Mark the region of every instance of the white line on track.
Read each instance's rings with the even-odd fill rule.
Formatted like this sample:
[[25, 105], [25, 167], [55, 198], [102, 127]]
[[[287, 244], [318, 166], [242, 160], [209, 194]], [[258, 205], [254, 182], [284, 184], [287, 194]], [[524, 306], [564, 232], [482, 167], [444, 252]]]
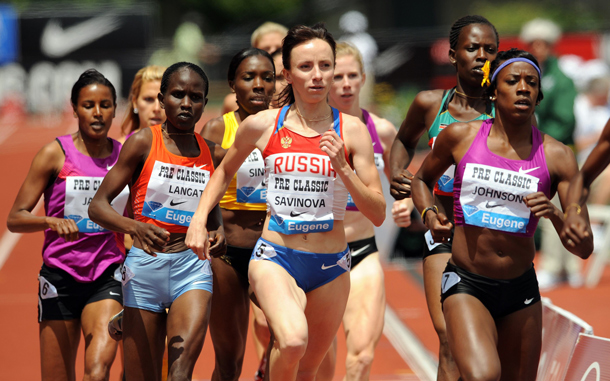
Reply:
[[[12, 251], [16, 245], [23, 234], [21, 233], [14, 233], [6, 230], [0, 239], [0, 271], [9, 257]], [[32, 214], [36, 214], [41, 207], [43, 203], [41, 198], [32, 211]]]
[[0, 145], [1, 145], [16, 131], [18, 127], [16, 123], [7, 123], [3, 125], [3, 126], [0, 130]]
[[431, 381], [436, 379], [438, 365], [426, 349], [417, 338], [402, 322], [390, 307], [386, 305], [385, 317], [384, 334], [402, 358], [422, 381]]

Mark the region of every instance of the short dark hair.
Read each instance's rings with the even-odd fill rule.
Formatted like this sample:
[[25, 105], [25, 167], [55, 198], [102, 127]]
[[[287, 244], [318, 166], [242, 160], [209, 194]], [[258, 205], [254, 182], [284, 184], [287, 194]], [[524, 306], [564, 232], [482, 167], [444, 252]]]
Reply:
[[275, 66], [271, 55], [265, 51], [257, 48], [250, 47], [241, 50], [233, 57], [229, 65], [228, 74], [227, 78], [229, 82], [234, 81], [237, 69], [242, 62], [246, 59], [250, 57], [257, 56], [262, 56], [266, 58], [270, 61], [273, 68], [273, 72], [275, 77]]
[[[290, 70], [290, 57], [292, 49], [300, 44], [317, 38], [327, 42], [330, 46], [333, 53], [333, 62], [335, 58], [336, 43], [332, 35], [328, 31], [323, 23], [318, 23], [310, 27], [302, 25], [292, 27], [283, 41], [282, 50], [282, 62], [285, 69]], [[278, 100], [279, 105], [283, 106], [289, 104], [294, 103], [295, 99], [291, 83], [288, 84], [279, 95]]]
[[494, 32], [496, 36], [496, 41], [499, 46], [499, 36], [497, 31], [494, 25], [484, 17], [479, 15], [467, 15], [455, 21], [451, 28], [449, 35], [450, 48], [454, 50], [456, 49], [460, 34], [463, 28], [469, 25], [474, 24], [482, 24], [490, 26]]
[[95, 69], [88, 69], [80, 75], [78, 79], [75, 83], [72, 88], [71, 95], [71, 102], [74, 106], [78, 103], [78, 99], [81, 91], [84, 87], [94, 84], [100, 84], [105, 86], [109, 88], [112, 94], [114, 107], [116, 104], [117, 97], [115, 88], [113, 85], [105, 76]]
[[[490, 67], [490, 71], [489, 76], [490, 80], [499, 66], [504, 62], [510, 59], [515, 58], [525, 58], [531, 61], [539, 68], [540, 66], [536, 58], [530, 53], [526, 51], [514, 48], [512, 48], [506, 51], [501, 51], [497, 53], [496, 59], [491, 62]], [[486, 88], [484, 97], [490, 100], [497, 86], [497, 78]], [[536, 101], [539, 102], [543, 100], [543, 94], [541, 86], [541, 77], [538, 83], [539, 93]]]
[[169, 85], [169, 81], [171, 76], [177, 71], [182, 68], [187, 68], [195, 72], [203, 79], [204, 85], [204, 97], [207, 97], [209, 89], [209, 81], [207, 76], [201, 67], [195, 64], [187, 62], [179, 62], [172, 65], [166, 69], [161, 80], [160, 92], [165, 95]]

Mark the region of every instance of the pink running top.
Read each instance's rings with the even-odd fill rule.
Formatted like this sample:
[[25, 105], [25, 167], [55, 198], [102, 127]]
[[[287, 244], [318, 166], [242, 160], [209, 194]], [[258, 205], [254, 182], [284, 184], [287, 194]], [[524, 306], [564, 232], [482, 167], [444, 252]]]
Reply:
[[497, 155], [490, 151], [487, 145], [487, 141], [494, 119], [488, 119], [482, 123], [480, 130], [466, 153], [456, 168], [454, 186], [454, 217], [455, 225], [471, 225], [500, 231], [519, 236], [532, 237], [536, 229], [538, 220], [531, 212], [525, 203], [524, 197], [532, 193], [541, 191], [550, 199], [550, 177], [546, 163], [541, 131], [532, 125], [532, 151], [526, 160], [512, 160]]
[[[91, 200], [106, 174], [117, 161], [121, 147], [120, 143], [112, 139], [113, 147], [111, 156], [101, 159], [93, 158], [83, 154], [75, 147], [71, 134], [56, 138], [65, 154], [65, 162], [59, 174], [53, 183], [44, 190], [44, 203], [46, 216], [74, 219], [79, 229], [78, 240], [71, 242], [67, 242], [51, 229], [46, 229], [42, 253], [44, 263], [49, 267], [62, 269], [74, 277], [79, 282], [93, 282], [112, 264], [124, 261], [124, 248], [122, 243], [118, 243], [116, 234], [104, 229], [90, 220], [87, 213], [89, 204]], [[115, 209], [119, 208], [122, 214], [128, 198], [128, 193], [125, 189], [112, 203]]]

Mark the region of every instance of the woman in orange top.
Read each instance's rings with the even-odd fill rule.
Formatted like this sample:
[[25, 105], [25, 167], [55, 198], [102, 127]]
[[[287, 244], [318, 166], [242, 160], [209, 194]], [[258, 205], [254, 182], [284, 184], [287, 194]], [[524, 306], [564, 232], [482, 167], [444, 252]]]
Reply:
[[[140, 131], [127, 141], [117, 163], [105, 178], [90, 206], [89, 212], [92, 220], [110, 230], [131, 234], [134, 238], [134, 244], [123, 266], [122, 275], [124, 298], [123, 336], [125, 352], [125, 374], [128, 379], [160, 380], [166, 333], [168, 338], [168, 379], [191, 377], [195, 363], [202, 348], [209, 317], [212, 289], [212, 272], [208, 258], [202, 261], [184, 244], [185, 234], [200, 197], [214, 169], [217, 146], [194, 133], [195, 124], [200, 119], [207, 101], [208, 81], [206, 75], [197, 65], [182, 62], [170, 66], [163, 75], [159, 100], [167, 115], [167, 122]], [[210, 238], [213, 249], [210, 253], [214, 256], [222, 255], [226, 249], [219, 208], [217, 206], [210, 211], [208, 228], [214, 231]], [[130, 187], [134, 220], [121, 216], [110, 207], [110, 202], [128, 183]]]

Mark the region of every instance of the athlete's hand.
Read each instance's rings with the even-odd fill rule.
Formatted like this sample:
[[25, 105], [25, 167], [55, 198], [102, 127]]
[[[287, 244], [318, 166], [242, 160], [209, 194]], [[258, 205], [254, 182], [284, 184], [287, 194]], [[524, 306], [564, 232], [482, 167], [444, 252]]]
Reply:
[[165, 246], [169, 240], [171, 234], [166, 230], [151, 224], [135, 221], [134, 241], [139, 240], [142, 250], [154, 257], [157, 257], [156, 252], [163, 252]]
[[334, 130], [331, 129], [324, 132], [320, 140], [319, 145], [320, 149], [328, 155], [334, 168], [341, 168], [345, 165], [347, 165], [344, 152], [344, 143], [343, 141]]
[[449, 219], [442, 213], [438, 213], [438, 214], [433, 211], [428, 211], [425, 216], [425, 225], [428, 227], [435, 242], [447, 243], [450, 240], [453, 227], [453, 225]]
[[405, 228], [411, 225], [411, 213], [413, 209], [413, 203], [411, 199], [402, 199], [404, 200], [394, 201], [392, 208], [392, 216], [397, 226]]
[[186, 246], [190, 248], [202, 261], [206, 259], [211, 260], [209, 252], [209, 247], [210, 243], [206, 226], [207, 219], [201, 220], [196, 217], [193, 217], [189, 226], [186, 237], [185, 242]]
[[543, 192], [537, 192], [527, 195], [525, 198], [526, 205], [530, 208], [532, 214], [534, 214], [538, 219], [543, 217], [549, 219], [553, 217], [557, 217], [561, 218], [562, 214], [557, 208], [548, 198]]
[[224, 233], [224, 229], [221, 225], [218, 230], [209, 232], [209, 237], [208, 239], [210, 244], [209, 251], [210, 256], [216, 258], [220, 257], [225, 254], [227, 249], [227, 245]]
[[585, 219], [579, 214], [574, 211], [569, 210], [567, 217], [564, 222], [560, 237], [565, 247], [569, 250], [579, 245], [584, 241], [589, 239], [590, 235]]
[[74, 220], [70, 219], [51, 217], [46, 217], [46, 221], [48, 228], [58, 233], [59, 236], [68, 242], [76, 241], [78, 238], [78, 234], [79, 230]]
[[390, 192], [392, 196], [397, 200], [401, 200], [405, 198], [411, 198], [411, 181], [414, 176], [407, 169], [403, 169], [400, 173], [392, 177]]

